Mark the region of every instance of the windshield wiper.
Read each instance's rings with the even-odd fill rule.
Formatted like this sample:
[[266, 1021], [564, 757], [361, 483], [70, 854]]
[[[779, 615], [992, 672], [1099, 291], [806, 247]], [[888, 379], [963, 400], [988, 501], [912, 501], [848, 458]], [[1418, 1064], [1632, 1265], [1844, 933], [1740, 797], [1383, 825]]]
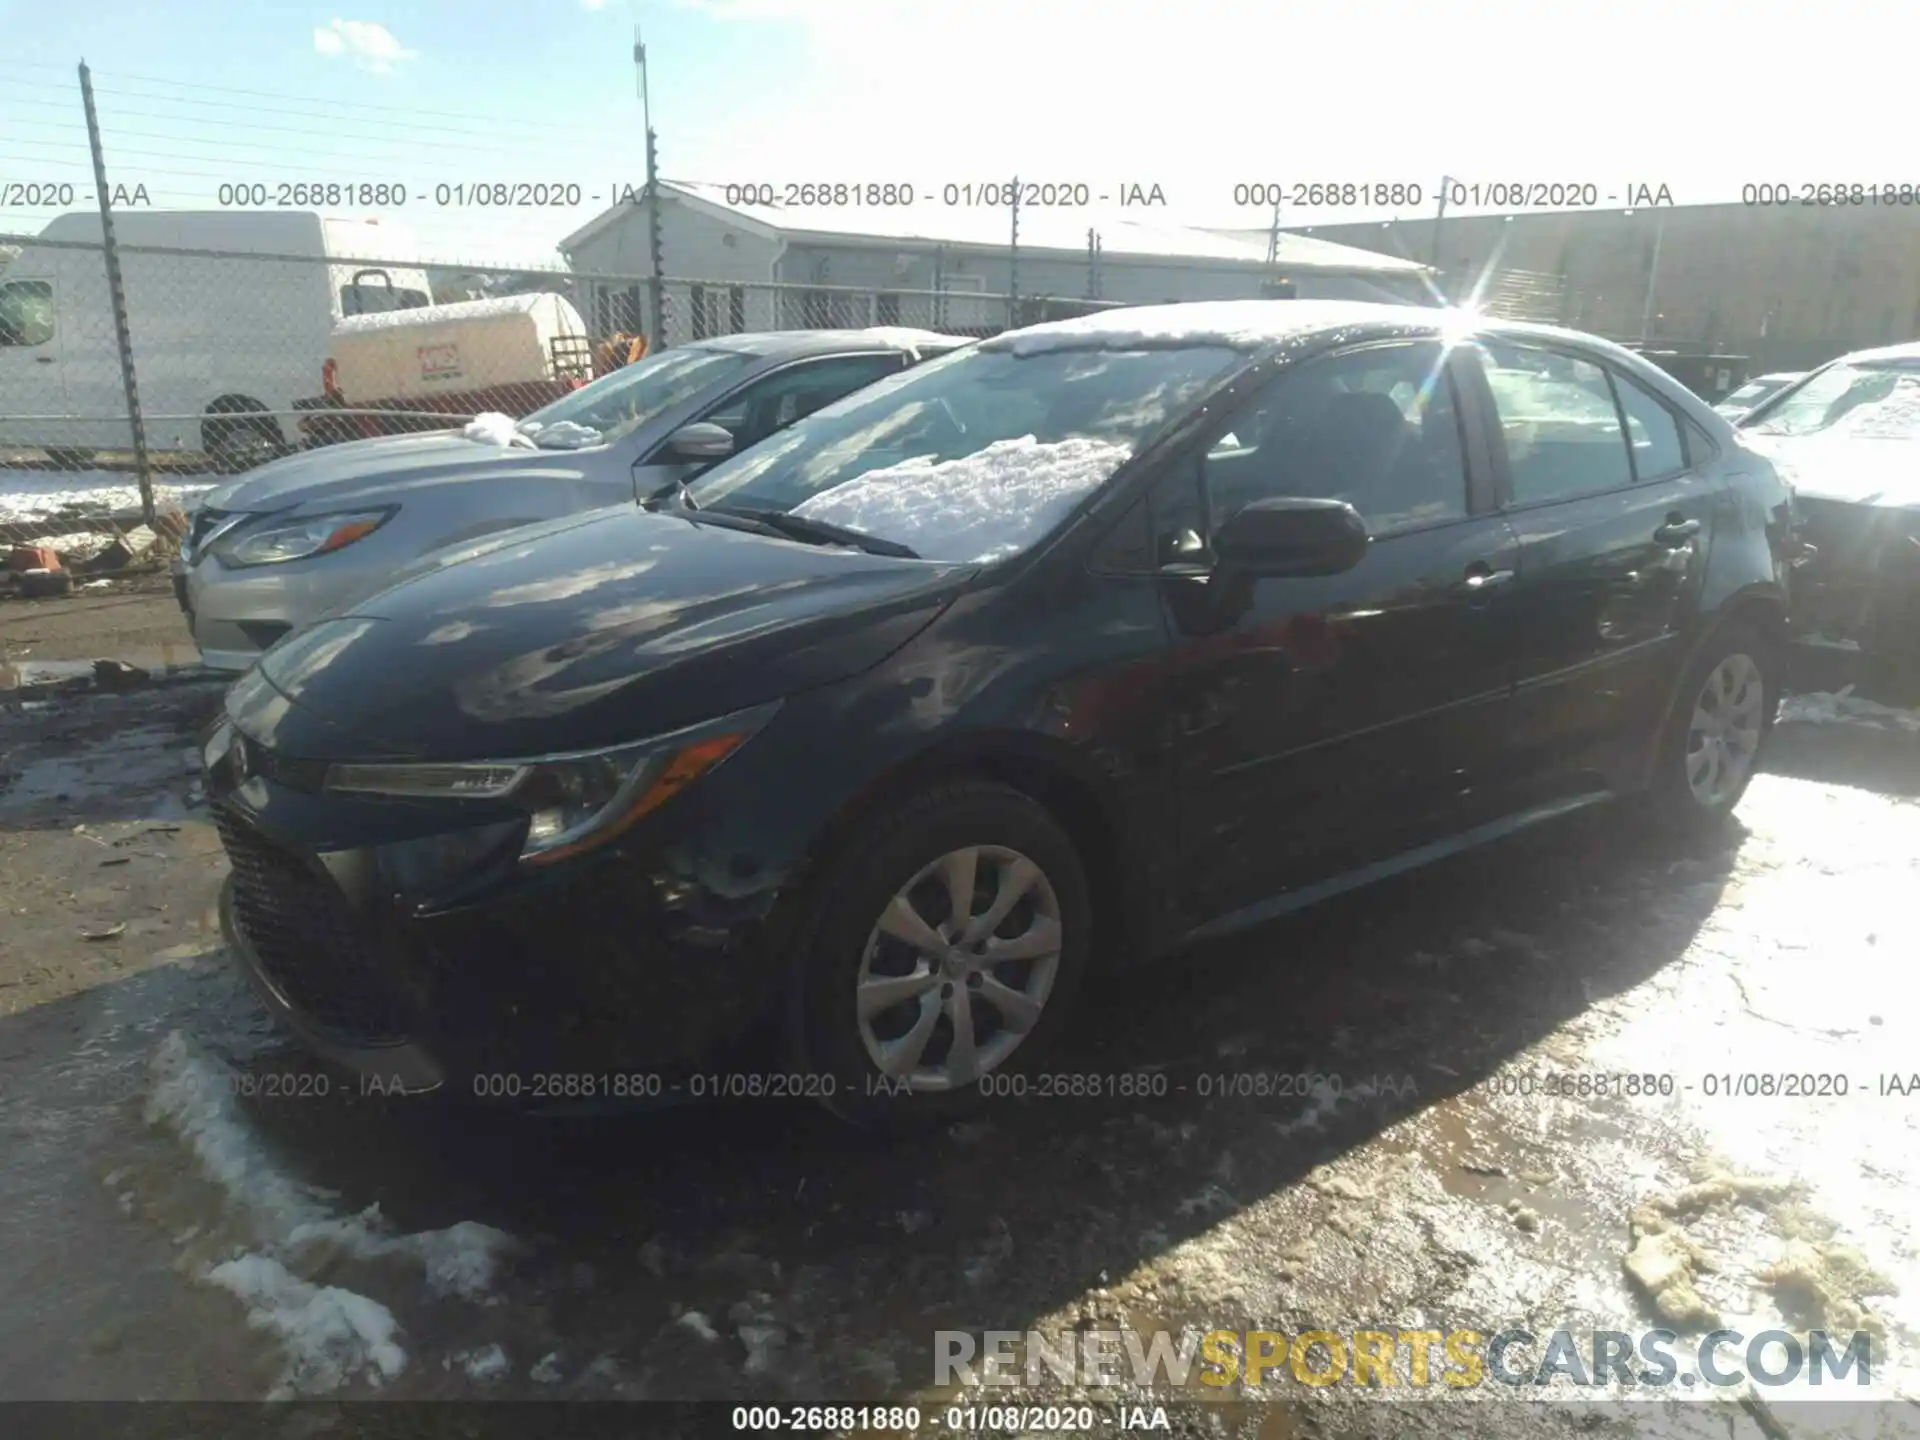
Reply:
[[722, 513], [757, 523], [790, 538], [805, 542], [848, 545], [876, 555], [906, 559], [920, 559], [918, 553], [903, 544], [819, 520], [772, 509], [730, 508], [723, 512], [701, 511], [702, 516]]

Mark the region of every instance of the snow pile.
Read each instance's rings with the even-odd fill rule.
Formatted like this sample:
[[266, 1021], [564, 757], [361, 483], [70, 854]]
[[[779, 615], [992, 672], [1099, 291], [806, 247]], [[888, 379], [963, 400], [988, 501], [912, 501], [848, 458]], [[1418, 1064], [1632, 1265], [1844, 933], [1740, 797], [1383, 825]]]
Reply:
[[324, 1263], [339, 1256], [366, 1262], [400, 1261], [419, 1268], [431, 1294], [481, 1302], [493, 1288], [502, 1259], [519, 1248], [512, 1235], [472, 1221], [433, 1231], [396, 1234], [375, 1205], [355, 1214], [340, 1214], [327, 1204], [328, 1195], [289, 1174], [249, 1126], [235, 1098], [239, 1088], [233, 1067], [193, 1046], [178, 1030], [161, 1042], [151, 1062], [153, 1085], [146, 1111], [148, 1123], [168, 1126], [187, 1144], [205, 1175], [249, 1221], [265, 1249], [214, 1267], [202, 1277], [247, 1301], [250, 1323], [280, 1335], [288, 1349], [289, 1369], [281, 1388], [312, 1394], [364, 1372], [374, 1383], [397, 1372], [405, 1357], [394, 1338], [398, 1327], [384, 1305], [348, 1291], [311, 1285], [288, 1270], [286, 1261]]
[[1814, 692], [1789, 696], [1784, 699], [1777, 714], [1777, 723], [1795, 723], [1851, 725], [1880, 730], [1920, 734], [1920, 711], [1900, 709], [1852, 695], [1854, 686], [1849, 685], [1837, 692]]
[[[0, 467], [0, 524], [13, 525], [45, 520], [56, 521], [77, 517], [139, 513], [141, 504], [137, 482], [132, 473], [100, 470], [82, 471], [35, 470]], [[165, 484], [156, 476], [153, 485], [156, 507], [192, 509], [209, 490], [227, 482], [220, 477], [186, 477]]]
[[1017, 553], [1059, 523], [1077, 502], [1112, 475], [1132, 454], [1129, 446], [1086, 437], [1043, 444], [1030, 435], [998, 442], [961, 459], [935, 463], [925, 456], [872, 471], [805, 500], [792, 512], [905, 544], [924, 558], [960, 562], [986, 562]]
[[402, 1373], [408, 1358], [396, 1339], [398, 1324], [390, 1310], [375, 1300], [335, 1287], [319, 1287], [294, 1275], [276, 1259], [250, 1253], [212, 1268], [204, 1278], [237, 1296], [248, 1308], [248, 1326], [276, 1334], [289, 1358], [286, 1373], [268, 1398], [274, 1400], [329, 1393], [360, 1374], [375, 1386]]
[[518, 429], [518, 422], [512, 417], [500, 412], [486, 412], [476, 416], [461, 431], [464, 438], [505, 448], [517, 445], [523, 448], [535, 448], [531, 439]]
[[482, 1383], [504, 1378], [511, 1370], [510, 1362], [502, 1346], [496, 1342], [487, 1346], [464, 1351], [443, 1360], [442, 1367], [448, 1370], [457, 1364], [469, 1379]]

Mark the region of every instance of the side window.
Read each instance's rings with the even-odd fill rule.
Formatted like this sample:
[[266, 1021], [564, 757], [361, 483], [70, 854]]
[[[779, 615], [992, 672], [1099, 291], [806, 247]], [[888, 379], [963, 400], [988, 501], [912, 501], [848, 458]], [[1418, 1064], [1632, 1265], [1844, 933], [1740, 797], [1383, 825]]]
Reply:
[[19, 280], [0, 284], [0, 347], [34, 347], [49, 343], [54, 337], [56, 329], [54, 294], [51, 282], [39, 280]]
[[1687, 461], [1678, 420], [1667, 406], [1634, 380], [1616, 371], [1612, 376], [1626, 421], [1636, 479], [1641, 482], [1670, 478], [1687, 470]]
[[1684, 433], [1687, 461], [1690, 468], [1696, 468], [1707, 463], [1720, 453], [1719, 446], [1703, 428], [1689, 419], [1684, 425]]
[[1318, 359], [1284, 375], [1233, 413], [1201, 463], [1211, 533], [1247, 502], [1273, 496], [1339, 498], [1355, 506], [1376, 537], [1462, 517], [1468, 513], [1466, 473], [1458, 411], [1441, 344], [1422, 342], [1375, 346]]
[[1607, 375], [1598, 365], [1555, 351], [1500, 342], [1475, 345], [1492, 393], [1507, 454], [1513, 504], [1522, 505], [1599, 493], [1627, 487], [1633, 480], [1629, 451]]
[[723, 426], [734, 434], [738, 452], [850, 393], [904, 368], [905, 360], [901, 354], [838, 356], [784, 368], [749, 385], [701, 418]]

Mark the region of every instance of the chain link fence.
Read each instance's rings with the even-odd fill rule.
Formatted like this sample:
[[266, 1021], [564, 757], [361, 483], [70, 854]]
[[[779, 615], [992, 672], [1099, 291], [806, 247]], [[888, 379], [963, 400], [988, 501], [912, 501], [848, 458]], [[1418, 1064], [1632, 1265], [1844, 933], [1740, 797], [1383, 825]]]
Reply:
[[1109, 308], [1101, 302], [950, 291], [876, 291], [834, 286], [728, 282], [532, 269], [474, 271], [373, 254], [312, 254], [117, 243], [139, 417], [129, 406], [102, 242], [0, 233], [0, 546], [53, 548], [77, 577], [141, 553], [162, 560], [185, 527], [185, 516], [209, 488], [268, 459], [340, 441], [457, 426], [491, 412], [519, 419], [650, 352], [748, 332], [887, 327], [982, 338], [1015, 325]]

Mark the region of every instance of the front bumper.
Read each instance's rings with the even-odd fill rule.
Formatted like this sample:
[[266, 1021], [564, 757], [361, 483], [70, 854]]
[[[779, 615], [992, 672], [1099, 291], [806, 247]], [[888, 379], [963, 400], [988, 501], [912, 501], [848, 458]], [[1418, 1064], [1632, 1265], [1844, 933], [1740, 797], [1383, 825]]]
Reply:
[[432, 909], [397, 892], [383, 839], [405, 805], [302, 791], [256, 774], [223, 793], [210, 776], [211, 809], [234, 872], [221, 914], [236, 961], [271, 1012], [311, 1049], [386, 1094], [437, 1090], [543, 1110], [672, 1101], [703, 1066], [731, 1060], [771, 1014], [779, 986], [766, 926], [770, 894], [721, 895], [688, 872], [693, 847], [665, 842], [623, 844], [530, 879], [509, 865], [506, 879], [455, 905]]
[[295, 561], [283, 565], [228, 569], [213, 555], [203, 555], [175, 572], [175, 590], [204, 664], [211, 669], [236, 673], [249, 669], [277, 640], [378, 584], [378, 579], [342, 555], [325, 556], [319, 562]]
[[1851, 642], [1867, 650], [1890, 655], [1920, 655], [1920, 510], [1849, 503], [1803, 496], [1797, 502], [1800, 538], [1812, 546], [1813, 554], [1793, 576], [1793, 627], [1799, 638]]

